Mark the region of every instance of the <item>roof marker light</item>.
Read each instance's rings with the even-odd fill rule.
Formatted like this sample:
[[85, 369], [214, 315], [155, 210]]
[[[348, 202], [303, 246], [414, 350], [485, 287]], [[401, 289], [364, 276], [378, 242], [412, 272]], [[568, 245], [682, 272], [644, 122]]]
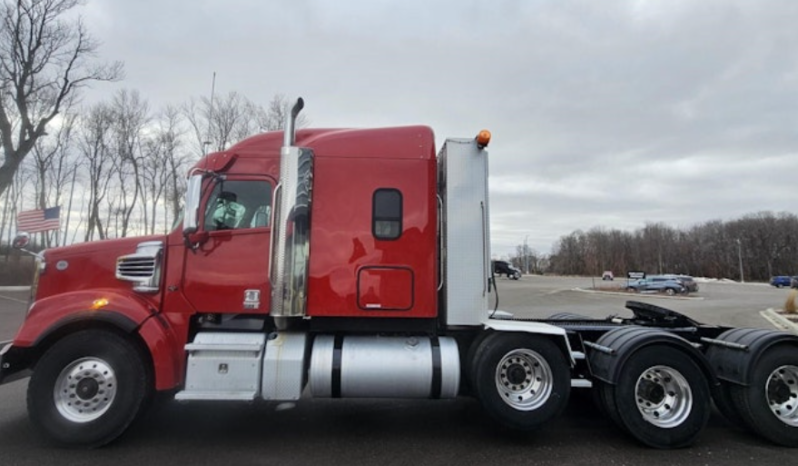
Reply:
[[488, 146], [491, 138], [491, 134], [490, 131], [482, 129], [478, 134], [475, 139], [479, 149], [483, 149]]

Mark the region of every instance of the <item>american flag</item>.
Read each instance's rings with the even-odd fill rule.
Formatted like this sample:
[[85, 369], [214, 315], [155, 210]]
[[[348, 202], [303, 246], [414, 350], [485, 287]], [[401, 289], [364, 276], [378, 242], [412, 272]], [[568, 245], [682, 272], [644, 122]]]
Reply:
[[17, 230], [22, 232], [33, 233], [57, 229], [60, 229], [60, 206], [43, 209], [26, 211], [18, 213], [17, 218]]

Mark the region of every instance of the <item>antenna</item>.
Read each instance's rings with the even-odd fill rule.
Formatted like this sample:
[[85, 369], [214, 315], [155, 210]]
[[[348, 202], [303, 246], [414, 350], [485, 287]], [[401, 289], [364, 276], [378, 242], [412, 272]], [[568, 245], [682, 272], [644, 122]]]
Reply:
[[213, 116], [214, 104], [215, 82], [216, 78], [216, 73], [214, 70], [212, 77], [212, 84], [210, 98], [210, 106], [208, 118], [208, 126], [206, 134], [206, 141], [203, 142], [204, 155], [207, 155], [208, 150], [208, 146], [212, 143], [210, 134], [211, 132], [212, 120]]

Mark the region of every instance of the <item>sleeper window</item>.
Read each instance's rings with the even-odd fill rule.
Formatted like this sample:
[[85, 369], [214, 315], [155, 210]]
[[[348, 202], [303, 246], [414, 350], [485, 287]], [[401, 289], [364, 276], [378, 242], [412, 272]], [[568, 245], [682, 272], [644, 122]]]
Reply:
[[393, 240], [401, 237], [402, 227], [402, 196], [401, 192], [395, 189], [379, 189], [374, 192], [373, 199], [373, 223], [372, 227], [374, 238], [385, 240]]

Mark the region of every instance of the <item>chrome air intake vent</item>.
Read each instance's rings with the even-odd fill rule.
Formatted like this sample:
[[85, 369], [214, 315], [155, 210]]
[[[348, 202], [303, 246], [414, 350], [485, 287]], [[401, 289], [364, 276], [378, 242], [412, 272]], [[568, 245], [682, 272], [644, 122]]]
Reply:
[[126, 256], [119, 259], [117, 266], [117, 274], [118, 278], [136, 280], [144, 278], [149, 279], [154, 275], [156, 263], [156, 259], [153, 257], [136, 257]]
[[155, 293], [159, 291], [162, 249], [163, 243], [159, 241], [150, 241], [139, 244], [135, 253], [119, 257], [117, 260], [116, 271], [116, 278], [122, 280], [133, 282], [137, 284], [132, 288], [136, 291], [146, 293]]

